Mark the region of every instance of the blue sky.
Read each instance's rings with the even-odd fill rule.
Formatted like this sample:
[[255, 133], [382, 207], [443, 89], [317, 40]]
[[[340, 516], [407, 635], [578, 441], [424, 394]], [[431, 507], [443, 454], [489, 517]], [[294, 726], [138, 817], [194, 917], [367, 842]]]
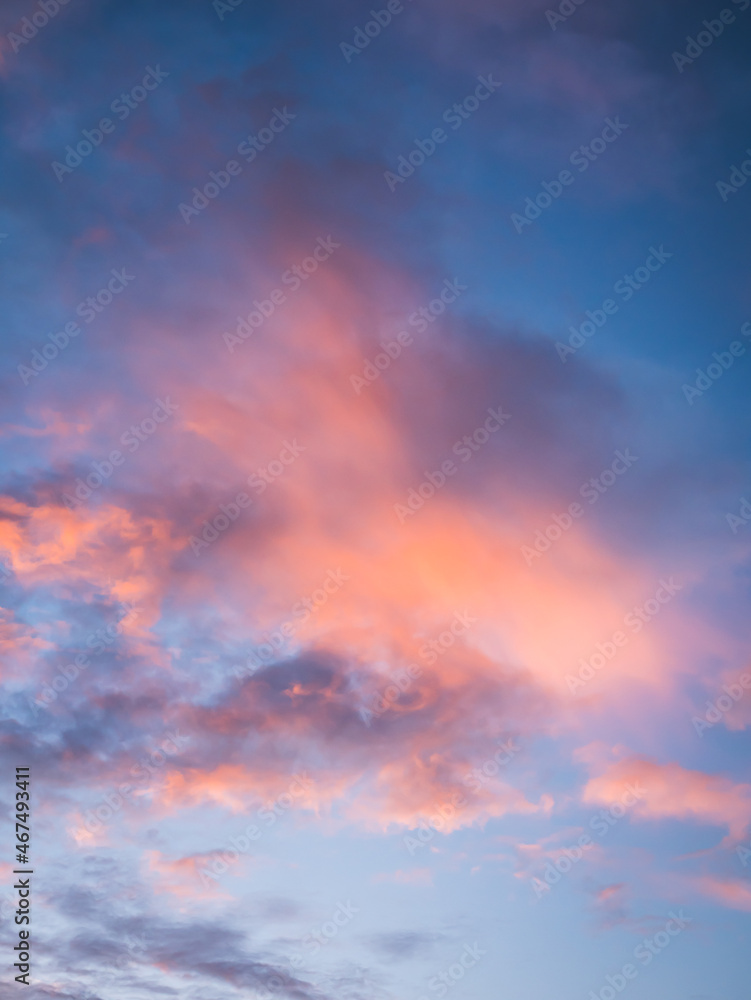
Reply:
[[[99, 0], [8, 0], [1, 15], [0, 462], [0, 640], [3, 652], [0, 738], [9, 803], [15, 766], [32, 767], [32, 998], [189, 996], [192, 1000], [424, 1000], [432, 998], [740, 1000], [745, 997], [751, 813], [747, 731], [751, 721], [748, 606], [751, 527], [748, 398], [751, 331], [745, 256], [751, 204], [748, 46], [751, 5], [566, 3], [414, 0], [383, 6]], [[18, 942], [10, 845], [4, 854], [0, 936], [7, 956]], [[18, 988], [9, 958], [2, 997]]]

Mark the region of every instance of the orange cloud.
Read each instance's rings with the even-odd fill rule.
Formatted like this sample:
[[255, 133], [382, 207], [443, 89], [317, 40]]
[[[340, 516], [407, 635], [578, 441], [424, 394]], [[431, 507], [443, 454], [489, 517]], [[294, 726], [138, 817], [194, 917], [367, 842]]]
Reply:
[[751, 887], [747, 880], [735, 879], [722, 879], [711, 876], [700, 876], [692, 880], [695, 887], [704, 894], [731, 908], [751, 912]]
[[643, 787], [643, 794], [630, 811], [632, 817], [645, 820], [676, 819], [688, 820], [727, 828], [729, 834], [723, 841], [723, 846], [740, 841], [744, 836], [751, 820], [751, 786], [747, 784], [736, 784], [724, 777], [688, 770], [675, 763], [662, 765], [642, 758], [631, 758], [612, 765], [602, 774], [589, 780], [582, 793], [584, 803], [600, 805], [612, 802], [619, 798], [626, 784]]
[[231, 899], [230, 894], [222, 891], [220, 881], [210, 878], [199, 879], [200, 868], [207, 868], [215, 858], [215, 854], [197, 854], [171, 860], [158, 851], [144, 851], [144, 859], [147, 864], [150, 881], [154, 884], [156, 893], [167, 893], [189, 901], [193, 900], [204, 901], [208, 899]]

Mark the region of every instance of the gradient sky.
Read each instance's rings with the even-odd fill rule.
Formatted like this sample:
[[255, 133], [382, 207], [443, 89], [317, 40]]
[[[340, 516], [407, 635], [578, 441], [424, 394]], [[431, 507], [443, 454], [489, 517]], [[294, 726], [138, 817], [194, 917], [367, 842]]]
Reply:
[[[751, 219], [750, 1], [662, 3], [418, 0], [380, 4], [178, 0], [48, 0], [5, 0], [0, 15], [1, 120], [0, 575], [2, 666], [2, 996], [39, 1000], [430, 1000], [655, 1000], [747, 1000], [751, 857], [749, 597], [751, 544], [749, 223]], [[32, 767], [32, 985], [13, 982], [12, 774], [19, 764]]]

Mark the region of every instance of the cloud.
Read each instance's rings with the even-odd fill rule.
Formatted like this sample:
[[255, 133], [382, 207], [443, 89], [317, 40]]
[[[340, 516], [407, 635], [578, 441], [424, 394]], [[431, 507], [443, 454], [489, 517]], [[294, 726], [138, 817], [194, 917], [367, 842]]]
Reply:
[[707, 875], [687, 880], [694, 889], [711, 898], [726, 907], [751, 913], [751, 887], [745, 879], [721, 878]]
[[[444, 938], [443, 934], [412, 931], [395, 931], [376, 935], [369, 939], [371, 945], [378, 951], [386, 955], [393, 961], [405, 960], [416, 956], [429, 955]], [[410, 884], [419, 884], [416, 880]]]
[[675, 763], [661, 764], [647, 759], [634, 757], [612, 764], [603, 773], [591, 778], [583, 788], [582, 801], [587, 804], [605, 805], [618, 800], [627, 785], [638, 787], [644, 793], [629, 812], [633, 819], [652, 820], [678, 819], [726, 828], [728, 832], [721, 846], [726, 847], [743, 839], [751, 821], [751, 785], [737, 784], [725, 777], [687, 769]]
[[[411, 885], [421, 887], [429, 887], [433, 885], [433, 871], [428, 868], [417, 868], [406, 870], [399, 869], [393, 872], [381, 873], [373, 876], [373, 882], [385, 882], [400, 885]], [[381, 947], [391, 952], [395, 951], [402, 956], [413, 951], [425, 942], [421, 941], [415, 941], [413, 937], [401, 938], [390, 936], [385, 944], [383, 939], [379, 939]]]

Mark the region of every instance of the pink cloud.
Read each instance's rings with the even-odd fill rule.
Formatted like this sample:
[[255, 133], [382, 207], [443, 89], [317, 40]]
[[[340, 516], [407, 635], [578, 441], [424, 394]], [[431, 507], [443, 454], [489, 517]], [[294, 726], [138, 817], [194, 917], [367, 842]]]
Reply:
[[728, 828], [728, 835], [723, 841], [723, 846], [740, 841], [744, 836], [751, 820], [751, 785], [737, 784], [724, 777], [686, 769], [674, 763], [664, 765], [642, 758], [630, 758], [608, 766], [604, 773], [590, 779], [582, 791], [582, 802], [594, 805], [604, 805], [618, 800], [627, 784], [643, 789], [643, 794], [630, 811], [632, 818], [646, 820], [679, 819]]

